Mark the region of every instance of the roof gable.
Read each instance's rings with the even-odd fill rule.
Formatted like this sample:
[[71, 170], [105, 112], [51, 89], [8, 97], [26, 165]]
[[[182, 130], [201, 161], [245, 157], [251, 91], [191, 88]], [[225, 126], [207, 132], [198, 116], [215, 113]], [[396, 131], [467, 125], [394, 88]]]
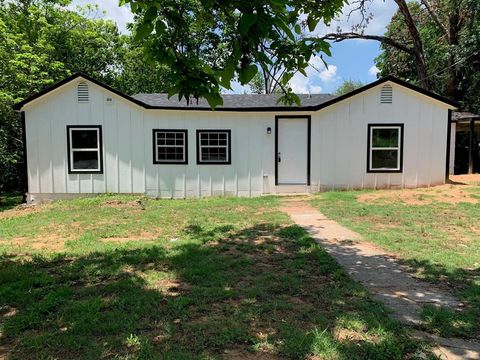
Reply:
[[91, 82], [106, 90], [107, 90], [123, 98], [140, 106], [144, 107], [144, 103], [135, 99], [134, 98], [119, 91], [112, 87], [85, 74], [81, 73], [76, 73], [72, 75], [39, 92], [29, 97], [14, 105], [13, 108], [14, 110], [19, 111], [26, 105], [31, 102], [38, 99], [71, 82], [77, 79], [82, 78]]
[[[224, 105], [217, 107], [215, 111], [271, 111], [317, 111], [352, 97], [387, 82], [391, 82], [448, 105], [455, 108], [458, 107], [458, 103], [454, 101], [391, 76], [387, 76], [360, 88], [346, 94], [340, 96], [336, 96], [329, 94], [315, 94], [309, 95], [303, 94], [299, 95], [302, 102], [302, 106], [291, 106], [278, 104], [278, 95], [257, 95], [253, 94], [235, 95], [224, 95]], [[204, 100], [200, 99], [198, 103], [196, 101], [188, 104], [184, 101], [169, 100], [166, 94], [139, 94], [132, 96], [127, 95], [83, 73], [77, 73], [32, 96], [14, 105], [13, 109], [19, 111], [26, 105], [31, 102], [78, 78], [83, 78], [129, 101], [146, 109], [182, 110], [213, 111]], [[239, 100], [243, 97], [242, 101]]]

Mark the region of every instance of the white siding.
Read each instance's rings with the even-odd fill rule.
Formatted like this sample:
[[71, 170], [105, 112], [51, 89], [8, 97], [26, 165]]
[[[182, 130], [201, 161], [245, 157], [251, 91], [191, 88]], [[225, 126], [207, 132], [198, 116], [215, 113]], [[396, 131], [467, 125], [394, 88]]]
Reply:
[[[29, 193], [33, 194], [116, 193], [143, 193], [163, 197], [199, 197], [215, 195], [253, 196], [280, 191], [275, 185], [275, 116], [283, 113], [273, 113], [146, 110], [89, 82], [89, 103], [78, 103], [76, 97], [77, 80], [72, 82], [29, 104], [25, 107], [27, 136]], [[380, 104], [381, 85], [314, 113], [301, 113], [312, 116], [311, 139], [311, 190], [429, 186], [444, 183], [445, 176], [448, 106], [392, 83], [393, 91], [393, 104]], [[367, 173], [367, 126], [371, 123], [404, 123], [404, 164], [402, 173], [382, 174]], [[68, 174], [66, 135], [66, 125], [102, 125], [103, 141], [103, 174]], [[152, 129], [188, 129], [188, 165], [165, 165], [153, 164]], [[196, 129], [231, 129], [232, 165], [197, 165]], [[267, 134], [267, 127], [272, 127], [272, 134]]]
[[455, 165], [455, 156], [456, 136], [456, 123], [452, 123], [451, 125], [451, 129], [450, 148], [450, 154], [449, 169], [449, 173], [450, 175], [454, 175]]

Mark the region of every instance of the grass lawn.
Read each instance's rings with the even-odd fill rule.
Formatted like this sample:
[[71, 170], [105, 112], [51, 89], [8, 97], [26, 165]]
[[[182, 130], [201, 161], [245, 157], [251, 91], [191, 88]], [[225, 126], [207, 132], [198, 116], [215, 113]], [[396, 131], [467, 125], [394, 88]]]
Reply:
[[424, 308], [423, 315], [428, 329], [445, 336], [455, 336], [480, 339], [480, 187], [472, 186], [447, 185], [428, 189], [404, 190], [331, 192], [317, 195], [312, 202], [325, 215], [360, 233], [364, 238], [397, 255], [411, 267], [416, 276], [423, 278], [451, 291], [467, 305], [461, 313], [429, 306]]
[[294, 226], [286, 215], [276, 211], [276, 198], [163, 201], [127, 196], [103, 196], [0, 211], [0, 354], [15, 359], [113, 358], [118, 359], [279, 359], [412, 359], [420, 349], [428, 354], [428, 346], [411, 339], [397, 322], [389, 319], [384, 308], [370, 299], [363, 288], [349, 279], [344, 272], [301, 228]]

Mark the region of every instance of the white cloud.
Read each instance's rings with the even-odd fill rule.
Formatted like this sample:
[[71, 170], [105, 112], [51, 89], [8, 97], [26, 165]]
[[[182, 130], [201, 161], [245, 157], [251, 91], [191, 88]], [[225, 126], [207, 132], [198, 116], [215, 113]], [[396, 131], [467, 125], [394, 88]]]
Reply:
[[100, 12], [98, 13], [92, 14], [88, 17], [101, 18], [112, 20], [116, 22], [120, 31], [123, 33], [127, 33], [126, 24], [133, 21], [133, 16], [128, 5], [123, 6], [119, 6], [119, 0], [103, 0], [99, 2], [94, 0], [74, 0], [70, 6], [70, 7], [74, 9], [78, 6], [84, 6], [88, 4], [93, 5], [98, 3], [101, 11], [102, 9], [105, 13]]
[[313, 85], [314, 86], [310, 86], [310, 93], [317, 94], [322, 92], [322, 88], [321, 86], [317, 86]]
[[290, 83], [293, 91], [300, 94], [305, 93], [320, 93], [322, 90], [322, 83], [333, 83], [338, 80], [337, 73], [338, 67], [335, 65], [329, 65], [326, 67], [323, 61], [319, 56], [315, 56], [309, 61], [310, 66], [306, 70], [306, 77], [299, 73], [295, 74]]
[[333, 65], [329, 65], [327, 69], [326, 67], [323, 71], [320, 72], [319, 76], [322, 81], [327, 82], [331, 82], [335, 80], [336, 80], [337, 66]]
[[376, 65], [372, 65], [368, 71], [368, 74], [372, 76], [376, 76], [380, 71]]
[[294, 93], [302, 94], [309, 93], [309, 84], [308, 86], [309, 79], [305, 76], [296, 74], [292, 79], [291, 78], [290, 85]]

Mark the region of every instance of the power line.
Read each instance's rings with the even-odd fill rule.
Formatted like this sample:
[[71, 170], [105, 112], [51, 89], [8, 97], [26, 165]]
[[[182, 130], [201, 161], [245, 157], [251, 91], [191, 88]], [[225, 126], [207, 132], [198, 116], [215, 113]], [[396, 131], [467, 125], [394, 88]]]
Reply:
[[442, 74], [450, 69], [455, 66], [461, 63], [478, 54], [479, 54], [479, 51], [477, 51], [473, 53], [466, 57], [461, 59], [447, 67], [440, 71], [436, 73], [430, 75], [425, 78], [427, 79]]

